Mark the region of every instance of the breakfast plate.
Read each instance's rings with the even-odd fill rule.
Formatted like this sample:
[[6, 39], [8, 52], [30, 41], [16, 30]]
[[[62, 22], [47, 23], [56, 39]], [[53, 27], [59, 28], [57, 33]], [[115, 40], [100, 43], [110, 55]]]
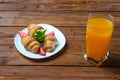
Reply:
[[[45, 29], [47, 29], [46, 34], [52, 31], [54, 31], [55, 35], [55, 37], [56, 37], [58, 41], [58, 45], [56, 47], [54, 51], [50, 52], [46, 52], [46, 55], [45, 56], [39, 55], [41, 54], [34, 53], [25, 49], [21, 42], [21, 38], [18, 33], [15, 35], [14, 42], [15, 46], [20, 53], [26, 57], [33, 59], [41, 59], [50, 57], [56, 54], [64, 47], [66, 43], [66, 39], [64, 35], [60, 30], [53, 26], [48, 24], [38, 24], [36, 25], [41, 26]], [[28, 29], [26, 28], [22, 29], [24, 30], [20, 30], [26, 33], [28, 33]]]

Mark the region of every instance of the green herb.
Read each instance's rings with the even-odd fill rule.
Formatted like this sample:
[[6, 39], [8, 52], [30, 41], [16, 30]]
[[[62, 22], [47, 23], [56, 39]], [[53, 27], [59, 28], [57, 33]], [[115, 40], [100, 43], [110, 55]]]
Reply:
[[41, 32], [40, 31], [36, 31], [33, 37], [34, 38], [38, 41], [40, 42], [44, 42], [43, 41], [46, 35], [45, 34], [46, 30], [45, 30]]

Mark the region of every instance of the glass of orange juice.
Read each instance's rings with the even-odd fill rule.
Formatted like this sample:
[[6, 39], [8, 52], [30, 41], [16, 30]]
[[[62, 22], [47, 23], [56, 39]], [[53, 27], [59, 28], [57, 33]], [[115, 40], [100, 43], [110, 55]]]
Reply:
[[112, 35], [114, 26], [114, 21], [113, 17], [109, 14], [105, 13], [93, 13], [89, 14], [87, 25], [86, 36], [86, 50], [84, 56], [84, 57], [88, 62], [92, 63], [97, 66], [99, 66], [108, 58], [109, 52], [109, 48]]

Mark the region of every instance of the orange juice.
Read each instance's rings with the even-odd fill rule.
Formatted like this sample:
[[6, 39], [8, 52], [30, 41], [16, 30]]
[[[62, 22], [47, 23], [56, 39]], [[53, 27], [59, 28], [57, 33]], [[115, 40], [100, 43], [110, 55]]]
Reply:
[[103, 18], [92, 18], [88, 20], [86, 35], [86, 56], [96, 61], [100, 61], [106, 56], [108, 51], [109, 51], [110, 42], [113, 30], [113, 24], [110, 20]]

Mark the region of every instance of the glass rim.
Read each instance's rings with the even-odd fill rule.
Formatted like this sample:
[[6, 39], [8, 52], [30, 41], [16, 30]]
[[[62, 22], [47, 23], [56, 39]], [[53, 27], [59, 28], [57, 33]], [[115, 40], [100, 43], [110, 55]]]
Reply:
[[[106, 12], [92, 12], [88, 15], [88, 21], [92, 15], [97, 15], [98, 14], [98, 15], [103, 15], [103, 14], [109, 17], [109, 18], [111, 18], [111, 20], [110, 20], [114, 24], [114, 17], [110, 14]], [[101, 17], [98, 17], [98, 18], [101, 18]], [[105, 19], [106, 19], [106, 18]], [[109, 19], [108, 20], [109, 20]], [[112, 20], [112, 21], [111, 20]]]
[[[104, 12], [93, 12], [89, 14], [87, 24], [88, 26], [88, 24], [92, 26], [93, 25], [88, 22], [90, 21], [88, 20], [93, 19], [89, 17], [92, 17], [92, 15], [100, 15], [96, 17], [93, 18], [102, 18], [109, 20], [113, 25], [114, 28], [114, 18], [111, 14]], [[98, 27], [95, 29], [102, 29], [102, 30], [107, 28], [102, 28]], [[108, 17], [108, 18], [103, 17], [103, 15], [107, 17]], [[100, 17], [101, 14], [102, 17]], [[108, 19], [109, 17], [110, 19]]]

